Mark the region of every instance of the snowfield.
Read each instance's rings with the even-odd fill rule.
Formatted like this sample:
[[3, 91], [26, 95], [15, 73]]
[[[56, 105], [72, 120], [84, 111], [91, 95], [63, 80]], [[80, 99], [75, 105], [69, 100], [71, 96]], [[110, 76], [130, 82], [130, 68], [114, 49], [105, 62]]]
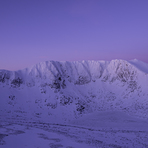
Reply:
[[29, 68], [17, 71], [0, 70], [0, 148], [27, 148], [47, 148], [45, 147], [58, 148], [62, 147], [65, 148], [118, 148], [144, 148], [148, 147], [148, 64], [137, 60], [128, 61], [122, 60], [114, 60], [110, 61], [88, 61], [66, 62], [50, 61], [39, 63]]

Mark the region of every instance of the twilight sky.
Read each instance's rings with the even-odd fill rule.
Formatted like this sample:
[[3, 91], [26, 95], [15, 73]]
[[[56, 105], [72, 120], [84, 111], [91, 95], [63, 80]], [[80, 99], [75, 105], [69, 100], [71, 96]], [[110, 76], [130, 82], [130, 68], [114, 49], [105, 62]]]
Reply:
[[104, 60], [121, 59], [130, 60], [135, 58], [143, 61], [148, 62], [148, 0], [0, 0], [0, 69], [16, 70], [25, 68], [41, 61], [53, 60], [64, 61], [89, 60]]

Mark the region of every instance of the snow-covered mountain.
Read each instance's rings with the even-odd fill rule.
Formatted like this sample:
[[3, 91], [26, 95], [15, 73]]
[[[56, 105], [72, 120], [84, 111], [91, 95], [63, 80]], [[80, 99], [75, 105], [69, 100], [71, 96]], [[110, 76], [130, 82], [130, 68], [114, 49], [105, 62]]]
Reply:
[[43, 62], [37, 64], [29, 68], [17, 71], [0, 70], [0, 115], [13, 118], [33, 118], [45, 120], [69, 120], [80, 116], [86, 114], [97, 111], [123, 111], [133, 115], [141, 117], [148, 118], [148, 64], [142, 62], [137, 60], [128, 61], [122, 60], [114, 60], [110, 61], [88, 61], [66, 62], [51, 61]]

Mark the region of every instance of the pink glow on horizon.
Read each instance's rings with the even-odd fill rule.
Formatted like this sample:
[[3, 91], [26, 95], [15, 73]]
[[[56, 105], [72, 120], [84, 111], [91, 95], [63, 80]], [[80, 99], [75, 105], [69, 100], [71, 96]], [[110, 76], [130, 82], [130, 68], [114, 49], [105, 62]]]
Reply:
[[23, 1], [15, 0], [15, 2], [9, 1], [0, 1], [0, 17], [1, 21], [0, 26], [0, 69], [17, 70], [30, 66], [42, 61], [56, 60], [57, 61], [98, 60], [102, 60], [123, 59], [127, 60], [138, 59], [148, 63], [147, 54], [148, 56], [148, 16], [147, 18], [148, 11], [147, 7], [148, 5], [148, 0], [134, 1], [135, 0], [125, 1], [114, 0], [114, 2], [109, 0], [103, 1], [94, 0], [92, 1], [87, 0], [75, 1], [64, 0], [62, 1], [33, 1], [29, 0]]

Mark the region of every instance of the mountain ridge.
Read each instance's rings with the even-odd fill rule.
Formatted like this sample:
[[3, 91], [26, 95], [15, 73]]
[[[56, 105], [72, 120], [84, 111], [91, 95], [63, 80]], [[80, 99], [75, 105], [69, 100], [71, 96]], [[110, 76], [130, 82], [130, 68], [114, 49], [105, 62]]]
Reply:
[[48, 61], [39, 63], [31, 67], [22, 70], [14, 71], [0, 70], [0, 91], [1, 111], [2, 115], [4, 111], [6, 113], [11, 112], [15, 116], [20, 117], [19, 112], [25, 112], [24, 115], [29, 114], [30, 117], [40, 118], [45, 116], [50, 119], [56, 116], [65, 120], [72, 118], [76, 118], [84, 114], [96, 111], [117, 110], [121, 110], [128, 113], [144, 118], [148, 118], [147, 111], [148, 99], [147, 101], [148, 93], [147, 91], [148, 87], [148, 74], [142, 71], [144, 66], [146, 70], [147, 68], [145, 63], [141, 65], [142, 69], [141, 71], [138, 67], [142, 63], [136, 60], [130, 62], [123, 60], [113, 60], [111, 61], [81, 61], [69, 62], [65, 61], [61, 62], [55, 61]]
[[[23, 70], [12, 71], [6, 70], [0, 70], [1, 75], [0, 75], [2, 78], [2, 73], [13, 73], [10, 75], [19, 75], [20, 72], [23, 76], [26, 72], [26, 75], [30, 72], [32, 71], [33, 74], [33, 70], [37, 72], [38, 70], [39, 75], [43, 75], [42, 74], [44, 68], [44, 72], [48, 70], [52, 72], [53, 74], [54, 75], [55, 70], [56, 72], [57, 70], [60, 75], [62, 74], [62, 69], [58, 68], [61, 66], [58, 64], [65, 64], [66, 67], [66, 64], [68, 69], [69, 68], [71, 67], [68, 67], [68, 65], [74, 66], [73, 65], [73, 64], [76, 65], [81, 66], [83, 70], [84, 68], [90, 76], [89, 70], [86, 68], [90, 68], [87, 66], [95, 66], [92, 64], [96, 64], [95, 67], [96, 67], [100, 66], [101, 70], [105, 71], [104, 70], [109, 64], [110, 66], [112, 62], [113, 63], [112, 65], [113, 67], [113, 64], [121, 62], [121, 63], [125, 63], [133, 65], [133, 66], [143, 72], [148, 73], [148, 64], [141, 61], [137, 61], [140, 63], [142, 63], [139, 67], [139, 65], [137, 66], [135, 62], [135, 60], [129, 61], [130, 62], [123, 60], [113, 60], [109, 62], [110, 61], [86, 61], [82, 60], [84, 61], [76, 61], [72, 62], [64, 61], [58, 62], [60, 61], [51, 61], [41, 62], [31, 67], [23, 69]], [[145, 67], [146, 70], [145, 71], [141, 68], [140, 70], [140, 66], [143, 67], [141, 66]], [[54, 70], [54, 72], [52, 71]]]

